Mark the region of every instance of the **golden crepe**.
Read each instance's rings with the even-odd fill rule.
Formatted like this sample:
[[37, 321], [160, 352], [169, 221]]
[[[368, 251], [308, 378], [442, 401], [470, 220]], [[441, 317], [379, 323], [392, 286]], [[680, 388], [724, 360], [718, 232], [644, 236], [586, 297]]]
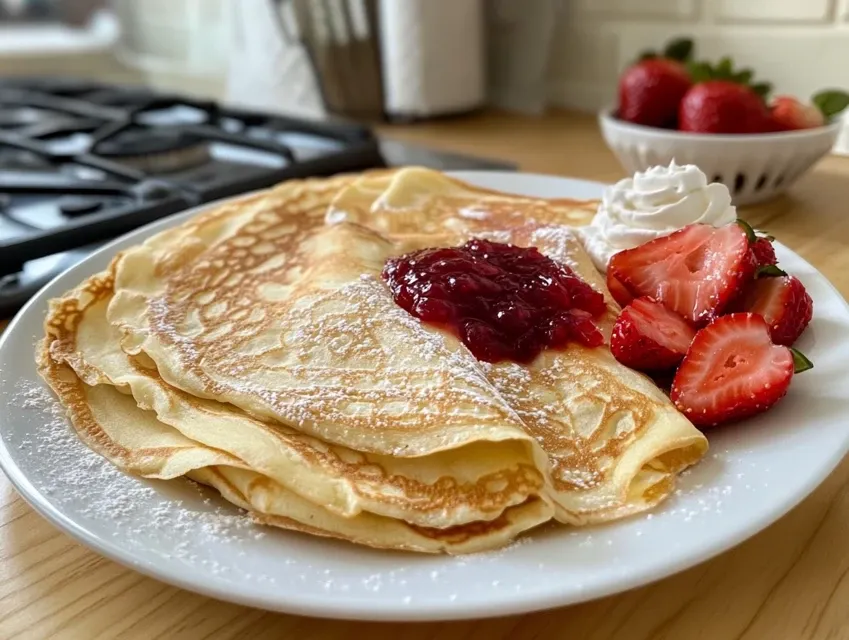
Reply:
[[[707, 449], [707, 441], [647, 377], [618, 363], [607, 348], [587, 348], [574, 342], [564, 349], [548, 350], [528, 366], [509, 362], [481, 363], [491, 384], [520, 416], [523, 429], [540, 444], [550, 464], [548, 496], [555, 502], [557, 519], [577, 524], [608, 520], [651, 508], [672, 491], [676, 473], [700, 459]], [[325, 216], [328, 223], [362, 223], [384, 231], [389, 238], [398, 238], [407, 251], [428, 246], [456, 246], [475, 236], [522, 246], [534, 246], [556, 261], [567, 264], [588, 283], [605, 294], [609, 310], [599, 323], [607, 341], [619, 309], [571, 227], [588, 221], [586, 203], [532, 199], [479, 189], [431, 170], [410, 167], [393, 175], [364, 176], [339, 192]], [[413, 235], [409, 232], [422, 222], [433, 234]]]
[[290, 183], [279, 188], [261, 213], [231, 220], [219, 218], [209, 225], [168, 231], [126, 251], [115, 263], [115, 294], [108, 310], [109, 320], [124, 332], [123, 349], [132, 355], [144, 353], [152, 359], [166, 383], [199, 397], [229, 402], [259, 417], [277, 420], [315, 437], [363, 451], [392, 456], [419, 456], [476, 442], [530, 439], [524, 434], [512, 408], [491, 390], [478, 361], [454, 338], [420, 323], [396, 305], [378, 276], [385, 260], [396, 252], [393, 244], [367, 228], [351, 224], [325, 226], [322, 221], [328, 204], [310, 183]]
[[[133, 395], [139, 409], [154, 412], [160, 428], [166, 424], [197, 445], [228, 453], [251, 469], [338, 516], [351, 517], [363, 511], [399, 519], [424, 527], [442, 527], [498, 518], [507, 507], [520, 504], [539, 494], [544, 480], [528, 459], [524, 443], [476, 444], [463, 453], [454, 448], [425, 458], [397, 458], [365, 453], [319, 441], [282, 424], [260, 421], [229, 405], [189, 395], [164, 383], [152, 362], [142, 356], [128, 356], [120, 347], [121, 332], [107, 321], [106, 312], [112, 296], [112, 277], [109, 272], [94, 276], [60, 299], [52, 302], [47, 324], [49, 358], [54, 362], [68, 364], [86, 385], [100, 385], [87, 394], [101, 393], [99, 386], [110, 385]], [[132, 440], [126, 432], [141, 428], [127, 418], [116, 425], [104, 423], [104, 429], [117, 441]]]
[[[90, 446], [122, 469], [148, 477], [169, 478], [183, 475], [217, 488], [230, 501], [253, 512], [257, 519], [276, 526], [344, 539], [371, 546], [432, 552], [471, 552], [505, 544], [521, 532], [550, 519], [553, 510], [546, 501], [530, 495], [539, 491], [542, 483], [540, 473], [530, 465], [515, 465], [515, 457], [525, 455], [524, 446], [477, 447], [470, 460], [460, 460], [455, 450], [439, 454], [432, 464], [415, 464], [420, 460], [383, 458], [327, 445], [279, 424], [267, 425], [225, 405], [191, 397], [165, 385], [145, 358], [131, 358], [119, 349], [120, 333], [106, 321], [106, 308], [113, 292], [110, 272], [94, 276], [52, 304], [45, 325], [48, 336], [38, 349], [39, 369], [67, 407], [75, 428]], [[238, 215], [240, 207], [224, 207], [186, 224], [194, 228], [225, 223], [229, 214]], [[246, 455], [253, 465], [215, 448], [215, 444]], [[361, 512], [362, 507], [395, 514], [398, 519]], [[158, 420], [159, 416], [179, 427], [179, 431]], [[185, 434], [197, 436], [206, 446], [189, 439]], [[285, 481], [285, 485], [269, 477], [275, 473]], [[133, 392], [133, 399], [118, 391]], [[266, 467], [270, 475], [256, 472]]]
[[446, 233], [460, 233], [472, 235], [523, 226], [529, 222], [570, 226], [583, 226], [591, 221], [597, 208], [597, 202], [568, 199], [544, 199], [521, 196], [476, 187], [436, 171], [418, 167], [411, 167], [393, 172], [368, 173], [348, 184], [332, 202], [325, 216], [326, 223], [357, 222], [393, 239], [409, 236], [440, 236]]
[[145, 477], [167, 479], [183, 476], [216, 488], [226, 499], [240, 507], [254, 511], [256, 521], [288, 529], [346, 540], [371, 547], [427, 552], [468, 553], [504, 545], [522, 531], [550, 519], [551, 510], [543, 500], [533, 497], [524, 504], [508, 508], [494, 520], [446, 528], [431, 528], [412, 525], [400, 520], [364, 513], [348, 518], [334, 514], [288, 490], [274, 481], [251, 470], [239, 459], [193, 442], [174, 429], [159, 422], [153, 412], [140, 410], [131, 397], [108, 384], [88, 385], [82, 382], [66, 364], [59, 364], [48, 355], [48, 338], [38, 348], [39, 371], [68, 409], [73, 425], [84, 441], [95, 451], [123, 470]]
[[[135, 473], [185, 475], [215, 487], [230, 501], [253, 512], [261, 522], [383, 547], [458, 553], [495, 547], [552, 517], [574, 524], [609, 520], [650, 508], [670, 493], [677, 473], [703, 456], [707, 441], [647, 378], [618, 364], [606, 347], [547, 350], [529, 365], [479, 362], [454, 335], [421, 322], [396, 305], [379, 275], [387, 258], [416, 248], [458, 245], [473, 236], [537, 248], [566, 264], [607, 297], [609, 310], [601, 324], [607, 336], [617, 308], [570, 227], [590, 220], [593, 203], [518, 197], [475, 188], [428, 170], [408, 169], [324, 180], [290, 181], [263, 195], [226, 205], [124, 251], [109, 269], [53, 303], [39, 357], [42, 373], [69, 409], [75, 427], [90, 445], [122, 468]], [[109, 457], [104, 441], [138, 454]], [[117, 416], [103, 408], [112, 398], [125, 408]]]

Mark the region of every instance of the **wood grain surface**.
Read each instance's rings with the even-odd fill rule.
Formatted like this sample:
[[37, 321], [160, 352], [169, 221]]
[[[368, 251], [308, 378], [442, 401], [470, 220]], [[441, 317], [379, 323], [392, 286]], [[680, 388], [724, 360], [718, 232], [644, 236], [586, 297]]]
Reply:
[[[177, 589], [122, 567], [83, 548], [37, 515], [0, 475], [0, 638], [178, 638], [182, 639], [285, 638], [324, 640], [366, 637], [372, 640], [522, 640], [560, 638], [595, 640], [849, 639], [849, 458], [807, 500], [780, 521], [733, 550], [688, 571], [649, 586], [593, 602], [552, 611], [503, 619], [437, 624], [368, 624], [318, 620], [269, 613], [224, 603]], [[538, 119], [490, 114], [421, 125], [383, 128], [385, 135], [463, 152], [500, 157], [518, 162], [523, 170], [607, 181], [622, 177], [620, 168], [602, 142], [593, 118], [558, 112]], [[763, 227], [815, 265], [846, 296], [849, 292], [849, 159], [829, 156], [785, 196], [765, 205], [744, 209], [743, 216]]]

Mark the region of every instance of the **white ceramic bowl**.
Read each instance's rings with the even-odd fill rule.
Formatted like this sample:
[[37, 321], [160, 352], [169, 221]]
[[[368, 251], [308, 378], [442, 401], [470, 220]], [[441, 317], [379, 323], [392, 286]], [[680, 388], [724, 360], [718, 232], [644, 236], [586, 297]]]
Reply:
[[831, 150], [840, 132], [840, 120], [819, 128], [798, 131], [762, 134], [697, 134], [637, 125], [616, 119], [610, 109], [600, 112], [599, 121], [604, 139], [629, 175], [659, 164], [667, 164], [674, 159], [677, 164], [695, 164], [706, 174], [709, 180], [724, 183], [731, 191], [735, 204], [740, 205], [763, 201], [779, 194], [789, 187], [815, 163]]

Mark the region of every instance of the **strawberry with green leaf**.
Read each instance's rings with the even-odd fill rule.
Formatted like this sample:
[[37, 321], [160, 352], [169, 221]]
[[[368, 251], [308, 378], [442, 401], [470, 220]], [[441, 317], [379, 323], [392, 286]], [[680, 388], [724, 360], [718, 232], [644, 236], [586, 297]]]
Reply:
[[618, 90], [619, 96], [618, 117], [623, 120], [642, 125], [660, 127], [674, 127], [678, 112], [679, 103], [692, 84], [685, 64], [691, 57], [693, 46], [692, 40], [682, 38], [669, 43], [660, 55], [652, 51], [644, 53], [639, 61], [627, 68], [620, 78]]
[[690, 63], [689, 71], [695, 85], [683, 96], [679, 109], [679, 130], [697, 133], [732, 134], [747, 134], [775, 131], [779, 128], [773, 120], [764, 100], [771, 89], [771, 84], [763, 82], [752, 82], [754, 74], [750, 69], [734, 70], [731, 58], [723, 58], [716, 66], [701, 62]]
[[776, 96], [770, 106], [772, 118], [782, 130], [799, 130], [823, 126], [831, 119], [849, 106], [849, 94], [839, 90], [824, 90], [814, 95], [809, 103], [805, 103], [792, 96]]

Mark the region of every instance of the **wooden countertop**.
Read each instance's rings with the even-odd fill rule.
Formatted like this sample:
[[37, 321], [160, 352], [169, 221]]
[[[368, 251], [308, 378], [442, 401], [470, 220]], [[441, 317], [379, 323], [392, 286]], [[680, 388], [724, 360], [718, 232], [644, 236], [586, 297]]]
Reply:
[[[484, 621], [439, 624], [389, 625], [324, 621], [263, 612], [213, 600], [174, 588], [122, 567], [80, 546], [32, 511], [0, 474], [0, 638], [287, 638], [333, 640], [363, 635], [373, 640], [389, 640], [397, 637], [423, 640], [576, 638], [596, 640], [783, 639], [849, 639], [849, 458], [804, 503], [768, 529], [733, 550], [681, 574], [643, 588], [585, 604], [537, 614]], [[525, 171], [557, 174], [611, 182], [623, 174], [604, 144], [591, 117], [559, 112], [539, 119], [490, 114], [412, 126], [381, 127], [384, 134], [446, 149], [513, 160]], [[783, 198], [742, 212], [753, 223], [767, 229], [821, 270], [846, 297], [849, 293], [849, 158], [828, 157]]]

